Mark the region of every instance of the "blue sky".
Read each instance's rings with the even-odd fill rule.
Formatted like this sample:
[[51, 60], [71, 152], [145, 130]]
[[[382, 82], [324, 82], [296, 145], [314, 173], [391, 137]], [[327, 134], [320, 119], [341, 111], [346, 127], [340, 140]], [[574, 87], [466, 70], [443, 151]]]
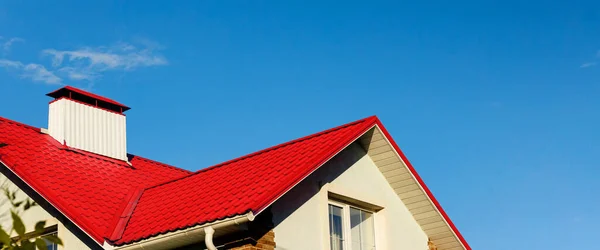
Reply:
[[0, 1], [0, 116], [40, 127], [47, 127], [47, 93], [65, 84], [92, 90], [133, 107], [128, 113], [128, 151], [192, 170], [199, 169], [279, 143], [374, 114], [379, 116], [474, 249], [502, 250], [511, 249], [594, 249], [597, 244], [600, 200], [600, 170], [597, 158], [600, 153], [600, 2], [570, 1], [451, 1], [414, 3], [386, 2], [270, 1], [178, 1], [176, 5], [155, 1], [4, 1]]

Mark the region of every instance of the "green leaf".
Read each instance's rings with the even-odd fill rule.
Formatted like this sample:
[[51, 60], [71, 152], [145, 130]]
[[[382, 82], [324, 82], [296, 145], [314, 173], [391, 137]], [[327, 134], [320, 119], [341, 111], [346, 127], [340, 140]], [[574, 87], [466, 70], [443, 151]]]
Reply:
[[36, 223], [35, 226], [35, 231], [43, 231], [45, 227], [46, 221], [40, 221]]
[[11, 242], [11, 238], [10, 238], [9, 234], [2, 229], [0, 227], [0, 243], [1, 243], [5, 246], [9, 246]]
[[39, 238], [35, 240], [35, 245], [37, 246], [38, 250], [47, 250], [47, 246], [46, 242], [42, 239]]
[[21, 248], [24, 250], [35, 250], [36, 246], [37, 245], [33, 243], [28, 240], [24, 240], [22, 241], [21, 242]]
[[21, 202], [17, 202], [13, 204], [15, 208], [19, 207], [23, 202], [24, 201], [19, 201]]
[[13, 211], [11, 211], [11, 215], [13, 220], [13, 230], [15, 230], [19, 236], [23, 236], [25, 233], [25, 226], [22, 221], [20, 217]]
[[46, 235], [48, 236], [44, 236], [43, 238], [53, 243], [60, 245], [62, 245], [62, 241], [57, 236], [53, 235]]
[[25, 212], [26, 211], [32, 207], [32, 204], [31, 206], [30, 200], [26, 200], [24, 207]]

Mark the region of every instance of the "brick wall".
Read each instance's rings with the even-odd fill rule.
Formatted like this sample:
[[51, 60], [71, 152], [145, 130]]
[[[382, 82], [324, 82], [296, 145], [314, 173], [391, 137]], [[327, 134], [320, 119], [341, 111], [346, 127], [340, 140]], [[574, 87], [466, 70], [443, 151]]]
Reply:
[[275, 240], [274, 225], [272, 221], [272, 214], [269, 208], [267, 209], [253, 220], [247, 224], [248, 228], [243, 232], [225, 237], [219, 240], [223, 249], [242, 250], [275, 250], [276, 244]]
[[270, 230], [263, 235], [259, 239], [246, 241], [243, 245], [234, 247], [229, 249], [236, 250], [275, 250], [276, 243], [275, 242], [275, 235], [273, 230]]

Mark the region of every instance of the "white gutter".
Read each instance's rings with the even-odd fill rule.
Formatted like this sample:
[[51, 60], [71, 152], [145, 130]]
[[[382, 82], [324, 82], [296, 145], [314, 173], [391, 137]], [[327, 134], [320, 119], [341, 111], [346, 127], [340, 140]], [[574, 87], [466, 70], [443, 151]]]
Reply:
[[[217, 249], [212, 241], [215, 231], [221, 228], [242, 224], [254, 220], [255, 216], [251, 211], [246, 214], [237, 216], [230, 218], [185, 229], [157, 236], [127, 245], [113, 247], [114, 250], [146, 250], [150, 249], [155, 250], [171, 248], [182, 246], [192, 241], [197, 242], [202, 242], [200, 236], [205, 235], [204, 240], [206, 245], [209, 250], [215, 250]], [[111, 248], [112, 247], [105, 246], [105, 249]]]

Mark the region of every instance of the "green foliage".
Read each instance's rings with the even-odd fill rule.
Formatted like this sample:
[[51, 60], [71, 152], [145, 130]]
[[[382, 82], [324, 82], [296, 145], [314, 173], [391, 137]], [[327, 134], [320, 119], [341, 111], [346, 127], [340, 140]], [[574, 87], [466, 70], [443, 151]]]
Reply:
[[[6, 198], [5, 204], [10, 202], [10, 217], [12, 220], [12, 228], [6, 230], [0, 226], [0, 250], [47, 250], [47, 242], [55, 243], [62, 246], [62, 241], [55, 235], [43, 235], [46, 223], [45, 221], [40, 221], [35, 224], [34, 231], [27, 233], [27, 229], [21, 218], [20, 214], [21, 214], [38, 205], [38, 204], [28, 198], [22, 200], [18, 200], [16, 190], [12, 191], [9, 189], [7, 185], [1, 185], [0, 189]], [[11, 237], [15, 232], [17, 236]], [[1, 207], [4, 204], [0, 204]]]

